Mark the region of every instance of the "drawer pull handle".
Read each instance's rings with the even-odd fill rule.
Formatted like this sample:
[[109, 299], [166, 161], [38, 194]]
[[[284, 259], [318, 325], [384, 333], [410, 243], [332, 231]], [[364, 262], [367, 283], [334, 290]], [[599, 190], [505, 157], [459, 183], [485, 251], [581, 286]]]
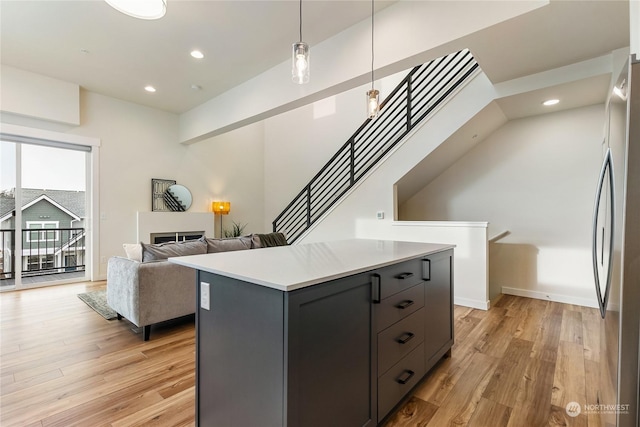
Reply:
[[405, 333], [395, 340], [400, 344], [405, 344], [415, 337], [415, 334], [411, 333], [412, 332], [409, 332]]
[[406, 272], [401, 274], [397, 276], [396, 277], [396, 278], [402, 280], [412, 277], [415, 274], [411, 272]]
[[381, 278], [379, 274], [373, 274], [371, 278], [372, 284], [372, 302], [375, 304], [379, 304], [381, 299]]
[[407, 383], [415, 374], [415, 372], [410, 370], [405, 370], [405, 372], [399, 377], [398, 377], [396, 381], [400, 384], [407, 384]]
[[431, 279], [431, 263], [430, 259], [423, 259], [422, 262], [422, 279], [425, 281], [430, 281]]
[[395, 307], [399, 309], [403, 310], [409, 307], [414, 304], [414, 301], [412, 300], [406, 300], [396, 305]]

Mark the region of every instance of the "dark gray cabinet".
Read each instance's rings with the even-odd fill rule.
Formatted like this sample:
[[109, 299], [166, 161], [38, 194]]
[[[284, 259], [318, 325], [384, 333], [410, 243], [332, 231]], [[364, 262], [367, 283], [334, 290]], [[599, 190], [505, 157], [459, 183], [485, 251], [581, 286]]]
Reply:
[[[202, 427], [224, 426], [229, 427], [251, 426], [280, 427], [287, 425], [283, 412], [284, 400], [284, 379], [286, 375], [283, 352], [286, 344], [283, 332], [284, 318], [284, 292], [205, 272], [198, 271], [198, 282], [210, 283], [210, 310], [199, 308], [196, 312], [196, 424]], [[200, 285], [196, 301], [200, 301]]]
[[347, 427], [374, 426], [376, 422], [373, 411], [374, 379], [372, 375], [372, 323], [371, 282], [368, 274], [361, 274], [288, 293], [288, 312], [286, 324], [288, 329], [287, 425], [311, 427], [342, 426]]
[[347, 427], [376, 426], [400, 402], [453, 343], [452, 316], [452, 250], [370, 271], [287, 292], [203, 271], [198, 271], [198, 283], [205, 282], [210, 285], [210, 310], [198, 307], [196, 314], [196, 420], [198, 426], [251, 427], [323, 427], [328, 426]]
[[427, 370], [434, 366], [437, 361], [441, 359], [443, 355], [449, 352], [454, 342], [453, 315], [453, 250], [438, 253], [427, 257], [425, 268], [429, 268], [425, 275], [425, 317], [426, 327], [425, 346], [426, 366]]
[[329, 425], [349, 427], [372, 426], [376, 424], [373, 398], [375, 394], [372, 364], [372, 322], [371, 283], [369, 274], [361, 274], [290, 292], [284, 292], [201, 271], [197, 281], [210, 283], [210, 310], [197, 309], [197, 330], [196, 365], [197, 425], [202, 426], [248, 427], [285, 426], [325, 427]]
[[377, 408], [378, 422], [382, 421], [450, 348], [453, 344], [453, 287], [452, 276], [453, 250], [447, 250], [425, 257], [407, 261], [376, 271], [373, 292], [381, 298], [374, 300], [374, 313], [377, 336], [377, 359], [378, 393]]

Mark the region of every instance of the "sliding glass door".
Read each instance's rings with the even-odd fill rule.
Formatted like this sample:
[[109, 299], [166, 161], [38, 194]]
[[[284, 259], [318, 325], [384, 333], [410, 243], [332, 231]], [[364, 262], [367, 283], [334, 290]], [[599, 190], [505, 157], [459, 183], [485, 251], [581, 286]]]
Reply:
[[62, 145], [53, 141], [33, 140], [23, 138], [18, 141], [4, 140], [0, 141], [2, 172], [0, 179], [0, 241], [2, 245], [0, 281], [0, 290], [15, 289], [88, 279], [88, 274], [87, 222], [89, 206], [87, 195], [88, 181], [87, 166], [90, 160], [90, 147]]

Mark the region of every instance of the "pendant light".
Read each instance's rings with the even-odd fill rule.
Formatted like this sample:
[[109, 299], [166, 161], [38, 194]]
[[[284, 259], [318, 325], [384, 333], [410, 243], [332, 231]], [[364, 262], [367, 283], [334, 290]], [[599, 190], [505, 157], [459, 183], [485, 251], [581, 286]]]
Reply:
[[292, 78], [293, 82], [300, 84], [308, 83], [310, 76], [310, 54], [309, 45], [302, 41], [302, 0], [299, 1], [299, 23], [300, 27], [299, 32], [299, 42], [293, 44], [292, 59]]
[[161, 18], [165, 15], [167, 6], [166, 0], [105, 0], [110, 6], [123, 13], [130, 16], [141, 19], [152, 20]]
[[380, 106], [379, 99], [379, 91], [374, 88], [374, 0], [371, 0], [371, 89], [367, 91], [366, 95], [367, 97], [367, 114], [369, 119], [375, 119], [378, 115]]

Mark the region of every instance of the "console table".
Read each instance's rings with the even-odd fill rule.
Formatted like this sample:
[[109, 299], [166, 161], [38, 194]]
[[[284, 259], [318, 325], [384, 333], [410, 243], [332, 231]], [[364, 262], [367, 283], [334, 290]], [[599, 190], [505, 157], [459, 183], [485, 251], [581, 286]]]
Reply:
[[453, 245], [359, 239], [180, 257], [169, 261], [197, 269], [196, 352], [196, 423], [200, 426], [357, 427], [378, 425], [453, 345]]

